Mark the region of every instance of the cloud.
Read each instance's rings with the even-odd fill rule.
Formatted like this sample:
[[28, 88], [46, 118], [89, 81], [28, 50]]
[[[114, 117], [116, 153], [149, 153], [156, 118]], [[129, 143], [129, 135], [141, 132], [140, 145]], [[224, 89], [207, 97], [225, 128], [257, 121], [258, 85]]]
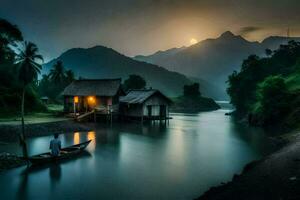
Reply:
[[243, 27], [239, 30], [239, 34], [243, 36], [245, 36], [251, 33], [259, 31], [263, 29], [262, 27], [252, 26], [245, 26], [247, 27]]

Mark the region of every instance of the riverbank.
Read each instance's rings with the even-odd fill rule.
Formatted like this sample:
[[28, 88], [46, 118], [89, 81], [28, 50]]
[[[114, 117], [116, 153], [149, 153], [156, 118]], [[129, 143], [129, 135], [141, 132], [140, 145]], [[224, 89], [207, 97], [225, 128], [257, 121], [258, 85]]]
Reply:
[[[25, 124], [25, 133], [26, 137], [36, 137], [40, 136], [51, 135], [55, 133], [63, 133], [81, 131], [89, 131], [90, 129], [89, 127], [83, 124], [75, 122], [74, 121], [69, 119], [69, 120], [58, 121], [42, 123], [37, 123]], [[0, 142], [3, 143], [17, 142], [19, 137], [19, 135], [21, 132], [21, 126], [19, 123], [18, 125], [14, 124], [1, 124], [0, 122]]]
[[[66, 118], [61, 121], [56, 121], [61, 119], [57, 118], [55, 122], [53, 119], [48, 122], [35, 121], [35, 123], [31, 122], [31, 123], [25, 125], [25, 134], [27, 138], [36, 137], [50, 135], [57, 133], [72, 133], [78, 131], [90, 131], [90, 128], [86, 125], [74, 122], [75, 121]], [[8, 143], [14, 143], [18, 142], [19, 136], [21, 132], [21, 125], [19, 124], [5, 122], [0, 124], [0, 145], [5, 145]], [[16, 155], [8, 152], [0, 152], [0, 172], [6, 170], [21, 166], [26, 164], [26, 162]]]
[[189, 113], [195, 113], [207, 111], [212, 111], [217, 110], [221, 108], [213, 99], [205, 97], [200, 96], [190, 97], [181, 96], [179, 97], [171, 99], [173, 100], [173, 103], [170, 108], [170, 112]]
[[261, 160], [252, 162], [246, 165], [241, 175], [234, 175], [232, 182], [224, 183], [217, 187], [213, 187], [197, 199], [200, 200], [204, 200], [239, 199], [247, 200], [270, 199], [300, 199], [300, 189], [299, 191], [300, 183], [300, 132], [298, 131], [281, 137], [284, 139], [288, 139], [290, 142], [278, 151]]

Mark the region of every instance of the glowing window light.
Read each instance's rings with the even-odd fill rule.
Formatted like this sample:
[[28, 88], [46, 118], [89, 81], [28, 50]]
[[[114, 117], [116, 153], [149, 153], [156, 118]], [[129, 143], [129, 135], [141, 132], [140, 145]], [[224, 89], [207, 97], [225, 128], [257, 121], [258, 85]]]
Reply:
[[94, 104], [95, 102], [95, 98], [93, 96], [89, 96], [88, 99], [88, 103], [90, 104]]
[[78, 103], [79, 101], [79, 100], [78, 96], [74, 96], [74, 103]]

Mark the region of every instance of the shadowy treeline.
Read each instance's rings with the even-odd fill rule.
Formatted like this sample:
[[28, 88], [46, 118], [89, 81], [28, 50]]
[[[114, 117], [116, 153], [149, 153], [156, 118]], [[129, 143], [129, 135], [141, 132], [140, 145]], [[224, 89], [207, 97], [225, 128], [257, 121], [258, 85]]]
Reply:
[[219, 109], [220, 107], [213, 99], [205, 97], [202, 96], [199, 83], [195, 83], [188, 85], [184, 85], [183, 90], [183, 95], [180, 96], [172, 99], [173, 103], [171, 107], [171, 111], [174, 112], [195, 113], [197, 113], [203, 111], [210, 111]]
[[61, 61], [57, 61], [53, 66], [54, 67], [50, 70], [49, 74], [44, 74], [39, 82], [37, 89], [38, 93], [42, 96], [47, 96], [51, 102], [56, 103], [62, 103], [62, 98], [61, 93], [64, 89], [68, 85], [75, 80], [75, 76], [73, 71], [71, 70], [66, 70]]
[[278, 49], [273, 51], [269, 49], [266, 50], [266, 57], [261, 58], [255, 55], [251, 55], [243, 62], [240, 73], [235, 71], [229, 76], [228, 82], [229, 86], [227, 91], [231, 98], [231, 102], [236, 108], [235, 115], [242, 118], [247, 118], [250, 124], [262, 126], [272, 126], [277, 125], [281, 127], [288, 127], [290, 128], [299, 125], [300, 119], [300, 42], [291, 41], [285, 45], [281, 45]]
[[40, 74], [42, 67], [43, 57], [38, 53], [38, 49], [36, 45], [30, 42], [24, 41], [22, 33], [17, 27], [6, 20], [0, 18], [0, 113], [3, 115], [9, 115], [19, 113], [23, 110], [22, 106], [24, 102], [25, 112], [46, 111], [46, 107], [40, 100], [40, 96], [47, 96], [51, 101], [55, 103], [59, 102], [59, 95], [68, 84], [74, 80], [74, 73], [70, 70], [65, 70], [63, 66], [62, 62], [58, 61], [53, 67], [48, 75], [43, 75], [41, 81], [38, 81], [38, 74]]
[[0, 113], [5, 115], [21, 111], [21, 105], [23, 90], [24, 92], [25, 102], [25, 107], [31, 110], [42, 110], [46, 108], [40, 101], [36, 91], [37, 83], [37, 75], [41, 69], [41, 65], [36, 60], [42, 61], [42, 56], [38, 54], [38, 49], [34, 43], [24, 41], [21, 31], [14, 25], [5, 20], [0, 18]]

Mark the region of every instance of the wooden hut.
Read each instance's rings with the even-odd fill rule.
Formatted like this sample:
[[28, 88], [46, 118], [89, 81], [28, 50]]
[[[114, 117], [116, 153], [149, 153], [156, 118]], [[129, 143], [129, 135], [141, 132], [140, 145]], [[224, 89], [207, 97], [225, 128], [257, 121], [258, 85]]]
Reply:
[[81, 80], [76, 80], [69, 85], [64, 90], [62, 94], [64, 97], [64, 111], [71, 113], [86, 113], [90, 111], [95, 111], [99, 113], [104, 113], [108, 114], [108, 113], [113, 111], [117, 112], [119, 104], [119, 97], [125, 94], [121, 88], [121, 79], [85, 79]]
[[44, 104], [48, 104], [49, 102], [49, 98], [46, 96], [41, 97], [40, 99]]
[[138, 118], [142, 120], [163, 120], [168, 119], [169, 115], [169, 107], [172, 101], [158, 90], [150, 89], [146, 90], [132, 90], [127, 93], [127, 95], [120, 98], [120, 113], [123, 117], [128, 118]]

